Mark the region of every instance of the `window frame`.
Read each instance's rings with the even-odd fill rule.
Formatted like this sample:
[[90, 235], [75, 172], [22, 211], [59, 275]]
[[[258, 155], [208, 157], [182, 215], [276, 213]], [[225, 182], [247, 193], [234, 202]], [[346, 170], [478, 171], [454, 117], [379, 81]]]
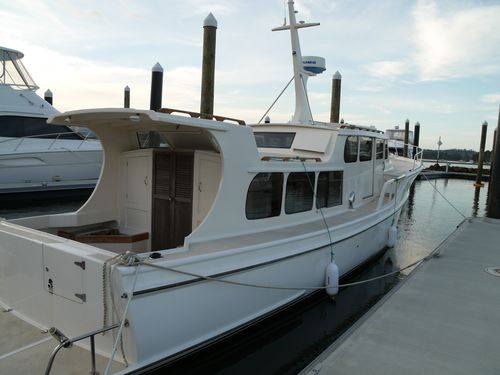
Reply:
[[[281, 172], [260, 172], [253, 177], [248, 187], [245, 204], [245, 215], [248, 220], [256, 220], [280, 216], [282, 210], [283, 192], [284, 174]], [[257, 180], [263, 178], [266, 174], [271, 186], [266, 189], [256, 190], [252, 190], [252, 186], [259, 183], [262, 184], [263, 182]], [[259, 200], [264, 202], [260, 212], [256, 209], [258, 209]], [[269, 205], [269, 210], [266, 214], [266, 206]], [[256, 195], [260, 193], [260, 197]], [[251, 196], [255, 193], [255, 197]], [[276, 187], [272, 185], [277, 184]], [[250, 206], [251, 203], [254, 206]]]
[[[287, 177], [285, 189], [285, 199], [284, 210], [287, 215], [303, 212], [311, 211], [314, 205], [315, 187], [315, 172], [290, 172]], [[294, 196], [290, 195], [292, 190], [290, 184], [295, 182], [294, 192]], [[300, 190], [304, 194], [300, 196]], [[295, 194], [298, 190], [299, 194]], [[298, 200], [302, 198], [302, 202]], [[293, 202], [293, 206], [290, 202]]]

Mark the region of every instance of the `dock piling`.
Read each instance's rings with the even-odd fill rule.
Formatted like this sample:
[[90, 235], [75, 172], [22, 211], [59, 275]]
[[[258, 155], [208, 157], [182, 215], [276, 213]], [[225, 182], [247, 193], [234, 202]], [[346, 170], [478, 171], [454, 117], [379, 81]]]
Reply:
[[44, 100], [50, 104], [52, 105], [53, 103], [53, 94], [50, 89], [47, 89], [44, 94]]
[[157, 111], [161, 108], [162, 96], [163, 72], [163, 68], [158, 62], [153, 66], [152, 71], [151, 87], [150, 108], [152, 110]]
[[483, 170], [484, 154], [485, 146], [487, 130], [488, 123], [485, 120], [482, 125], [482, 128], [480, 144], [480, 149], [478, 159], [478, 167], [476, 181], [474, 185], [474, 186], [479, 187], [485, 186], [482, 182], [482, 174]]
[[213, 119], [214, 99], [214, 86], [215, 66], [216, 44], [216, 39], [217, 21], [211, 12], [205, 19], [203, 25], [204, 32], [203, 39], [202, 77], [201, 88], [201, 97], [200, 108], [201, 118], [209, 119]]
[[415, 124], [414, 129], [413, 154], [413, 158], [415, 158], [418, 151], [419, 142], [420, 124], [418, 121]]
[[342, 77], [340, 73], [336, 71], [332, 79], [332, 89], [331, 104], [330, 123], [339, 123], [340, 108], [341, 88], [341, 81]]
[[408, 152], [409, 134], [409, 120], [408, 118], [405, 122], [404, 140], [403, 153], [403, 157], [408, 157]]
[[500, 153], [498, 149], [500, 145], [500, 105], [499, 107], [499, 111], [497, 128], [495, 133], [494, 142], [494, 148], [491, 162], [490, 171], [489, 191], [487, 205], [487, 217], [493, 218], [500, 219]]
[[130, 89], [128, 85], [124, 88], [124, 108], [130, 108]]

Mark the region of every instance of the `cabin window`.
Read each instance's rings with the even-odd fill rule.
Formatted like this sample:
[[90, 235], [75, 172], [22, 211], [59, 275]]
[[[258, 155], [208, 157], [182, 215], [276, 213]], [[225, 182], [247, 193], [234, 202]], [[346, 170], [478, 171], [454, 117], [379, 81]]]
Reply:
[[290, 173], [287, 180], [285, 202], [285, 213], [289, 214], [307, 211], [312, 209], [315, 174], [311, 172], [307, 173], [303, 172], [297, 172], [293, 173]]
[[358, 137], [356, 136], [348, 136], [346, 140], [344, 151], [344, 161], [347, 163], [355, 162], [357, 161], [358, 149]]
[[369, 137], [360, 137], [360, 141], [359, 142], [360, 148], [359, 157], [360, 161], [368, 161], [372, 159], [372, 149], [373, 139]]
[[140, 149], [149, 148], [168, 148], [170, 147], [165, 137], [161, 132], [155, 131], [137, 131], [137, 137]]
[[253, 179], [249, 187], [246, 200], [246, 216], [248, 220], [258, 219], [276, 216], [279, 216], [281, 212], [281, 208], [283, 184], [283, 173], [258, 173]]
[[330, 171], [328, 172], [320, 172], [318, 178], [316, 205], [317, 208], [330, 207], [340, 205], [342, 204], [342, 195], [343, 175], [343, 171]]
[[254, 135], [256, 141], [257, 147], [268, 148], [291, 148], [295, 135], [295, 133], [275, 132], [255, 132]]
[[384, 155], [384, 159], [388, 159], [389, 153], [389, 149], [388, 142], [386, 141], [384, 141], [384, 148], [385, 152]]
[[0, 136], [18, 138], [26, 137], [52, 139], [66, 139], [81, 140], [84, 138], [69, 127], [62, 125], [51, 125], [47, 124], [47, 118], [19, 117], [21, 116], [0, 116]]
[[376, 142], [376, 159], [384, 159], [384, 140], [382, 139], [377, 139]]

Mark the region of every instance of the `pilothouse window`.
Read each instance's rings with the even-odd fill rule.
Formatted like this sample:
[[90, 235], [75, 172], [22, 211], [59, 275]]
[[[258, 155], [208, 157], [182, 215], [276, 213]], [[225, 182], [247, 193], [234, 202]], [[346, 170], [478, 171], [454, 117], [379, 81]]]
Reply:
[[287, 180], [285, 202], [285, 213], [289, 214], [307, 211], [312, 209], [314, 185], [315, 173], [295, 172], [297, 173], [290, 173]]
[[384, 140], [380, 139], [377, 139], [376, 142], [376, 159], [383, 159], [384, 157]]
[[344, 161], [347, 163], [355, 162], [357, 161], [358, 151], [358, 137], [356, 136], [348, 136], [346, 140], [344, 151]]
[[373, 139], [369, 137], [360, 137], [359, 148], [359, 157], [360, 161], [367, 161], [372, 160], [372, 151]]
[[296, 133], [272, 132], [255, 132], [254, 135], [256, 141], [257, 147], [268, 148], [290, 148], [293, 142]]
[[276, 216], [279, 216], [281, 212], [281, 207], [283, 183], [283, 173], [258, 173], [253, 179], [249, 187], [246, 200], [246, 216], [248, 220], [258, 219]]

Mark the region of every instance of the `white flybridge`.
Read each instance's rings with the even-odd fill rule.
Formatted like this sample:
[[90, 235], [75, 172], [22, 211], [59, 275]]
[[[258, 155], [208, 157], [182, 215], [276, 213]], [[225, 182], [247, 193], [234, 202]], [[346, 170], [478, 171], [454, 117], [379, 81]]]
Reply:
[[[290, 123], [245, 125], [241, 120], [234, 124], [219, 116], [214, 120], [200, 119], [199, 114], [187, 112], [175, 116], [174, 110], [99, 109], [68, 112], [51, 117], [49, 123], [86, 126], [99, 136], [105, 153], [103, 170], [93, 194], [82, 208], [73, 213], [34, 217], [0, 222], [0, 302], [10, 313], [0, 317], [14, 316], [38, 327], [49, 329], [61, 341], [60, 348], [85, 337], [95, 337], [95, 350], [114, 366], [128, 366], [117, 372], [124, 373], [155, 368], [170, 360], [223, 337], [321, 289], [334, 293], [339, 282], [335, 270], [344, 276], [395, 242], [395, 227], [410, 186], [422, 168], [420, 160], [400, 158], [395, 165], [387, 152], [386, 135], [372, 127], [314, 122], [307, 101], [305, 79], [309, 72], [318, 73], [325, 68], [321, 59], [301, 58], [297, 30], [310, 24], [296, 24], [293, 2], [289, 1], [290, 24], [280, 28], [291, 31], [296, 94], [297, 98], [294, 117]], [[16, 368], [20, 350], [3, 355], [4, 362]], [[86, 374], [88, 357], [77, 362]], [[89, 340], [81, 340], [77, 345], [89, 349]], [[111, 330], [105, 335], [94, 335], [105, 329]], [[81, 349], [72, 347], [61, 354]], [[53, 361], [54, 368], [64, 362]]]
[[59, 113], [54, 107], [36, 94], [37, 86], [22, 63], [23, 53], [0, 46], [0, 198], [8, 194], [14, 193], [91, 188], [95, 185], [99, 176], [102, 160], [102, 151], [98, 140], [88, 138], [74, 131], [65, 124], [57, 126], [49, 126], [46, 122], [48, 117]]

